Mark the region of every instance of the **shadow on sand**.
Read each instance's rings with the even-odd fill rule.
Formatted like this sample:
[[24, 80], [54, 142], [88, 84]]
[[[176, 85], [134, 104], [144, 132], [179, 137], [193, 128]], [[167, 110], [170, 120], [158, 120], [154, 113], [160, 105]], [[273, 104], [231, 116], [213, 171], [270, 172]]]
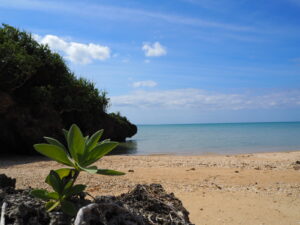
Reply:
[[6, 155], [0, 155], [0, 168], [5, 168], [11, 166], [30, 163], [44, 161], [50, 161], [50, 159], [46, 157], [37, 155], [35, 156], [17, 155], [10, 155], [4, 154]]
[[132, 155], [137, 153], [137, 142], [133, 140], [129, 140], [131, 141], [121, 142], [120, 142], [118, 146], [113, 151], [108, 154], [110, 155]]
[[[43, 161], [52, 161], [52, 160], [46, 157], [39, 155], [32, 156], [20, 155], [13, 155], [3, 154], [5, 155], [0, 155], [0, 168], [5, 168], [11, 166], [23, 164], [38, 162]], [[137, 150], [137, 142], [132, 140], [130, 141], [118, 143], [120, 144], [110, 153], [107, 155], [129, 155], [136, 154]]]

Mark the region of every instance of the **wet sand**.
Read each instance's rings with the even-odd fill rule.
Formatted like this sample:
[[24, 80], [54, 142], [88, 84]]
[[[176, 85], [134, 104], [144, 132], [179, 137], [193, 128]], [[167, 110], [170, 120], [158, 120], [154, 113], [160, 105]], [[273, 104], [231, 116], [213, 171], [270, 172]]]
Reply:
[[[203, 225], [216, 225], [225, 224], [236, 225], [240, 224], [247, 225], [295, 225], [300, 224], [300, 150], [295, 152], [267, 153], [232, 155], [211, 155], [189, 156], [165, 155], [137, 156], [106, 156], [96, 164], [100, 168], [114, 169], [126, 172], [126, 176], [111, 177], [81, 173], [77, 183], [84, 183], [88, 185], [87, 191], [93, 195], [104, 195], [119, 194], [129, 191], [138, 183], [160, 183], [169, 192], [173, 192], [179, 198], [190, 213], [190, 218], [193, 223]], [[44, 180], [50, 169], [62, 168], [58, 163], [38, 157], [25, 157], [17, 159], [13, 157], [2, 157], [0, 161], [0, 172], [17, 179], [17, 188], [48, 188]]]

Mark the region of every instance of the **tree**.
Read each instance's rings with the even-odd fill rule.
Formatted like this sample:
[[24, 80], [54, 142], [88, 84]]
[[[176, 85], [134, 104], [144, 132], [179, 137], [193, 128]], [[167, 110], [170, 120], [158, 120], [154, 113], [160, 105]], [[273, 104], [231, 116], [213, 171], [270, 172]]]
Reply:
[[105, 129], [104, 138], [111, 138], [119, 141], [123, 141], [137, 132], [137, 128], [127, 120], [118, 119], [117, 120], [106, 113], [109, 105], [109, 99], [106, 92], [97, 90], [93, 83], [83, 78], [77, 78], [69, 69], [63, 59], [59, 54], [51, 52], [48, 46], [40, 44], [33, 39], [31, 34], [7, 25], [3, 25], [0, 29], [0, 138], [0, 144], [4, 144], [9, 147], [6, 149], [1, 149], [1, 152], [33, 153], [32, 144], [41, 140], [42, 136], [52, 136], [61, 139], [60, 129], [67, 127], [74, 123], [78, 124], [82, 129], [84, 133], [92, 133], [100, 129]]

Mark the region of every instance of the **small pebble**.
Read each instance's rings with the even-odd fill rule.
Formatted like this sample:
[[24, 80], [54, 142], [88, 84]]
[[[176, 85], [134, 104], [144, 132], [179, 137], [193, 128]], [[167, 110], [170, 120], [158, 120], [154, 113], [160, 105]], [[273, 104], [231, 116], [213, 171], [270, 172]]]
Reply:
[[300, 170], [300, 165], [296, 165], [292, 168], [294, 168], [294, 170]]
[[128, 170], [128, 172], [134, 172], [134, 170]]

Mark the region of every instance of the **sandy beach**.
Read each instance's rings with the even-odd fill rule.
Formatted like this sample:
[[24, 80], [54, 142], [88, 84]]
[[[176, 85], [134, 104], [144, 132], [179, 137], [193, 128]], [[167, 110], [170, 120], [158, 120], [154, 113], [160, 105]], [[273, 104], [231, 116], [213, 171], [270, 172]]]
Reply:
[[[93, 195], [104, 195], [119, 194], [129, 191], [138, 183], [160, 183], [169, 192], [173, 192], [179, 198], [190, 213], [190, 218], [193, 223], [201, 225], [218, 225], [225, 224], [236, 225], [240, 224], [247, 225], [295, 225], [300, 224], [300, 150], [295, 152], [267, 153], [232, 155], [211, 155], [189, 156], [165, 155], [135, 156], [107, 156], [97, 163], [98, 167], [114, 169], [126, 172], [126, 176], [112, 177], [81, 173], [78, 182], [87, 184], [89, 193]], [[48, 188], [44, 180], [50, 169], [62, 168], [58, 163], [38, 157], [24, 157], [17, 159], [10, 157], [3, 157], [0, 161], [0, 172], [17, 179], [17, 188]]]

